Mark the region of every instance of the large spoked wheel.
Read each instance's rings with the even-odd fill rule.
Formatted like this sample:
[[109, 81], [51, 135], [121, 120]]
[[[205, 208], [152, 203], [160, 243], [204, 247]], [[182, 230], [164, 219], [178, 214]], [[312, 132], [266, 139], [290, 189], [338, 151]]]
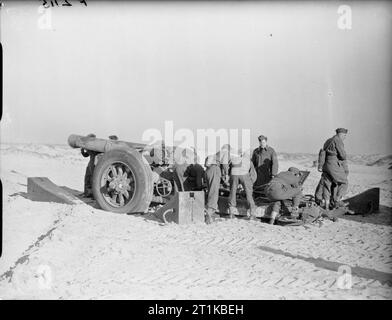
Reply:
[[151, 201], [153, 189], [151, 171], [148, 165], [144, 162], [142, 157], [137, 151], [133, 150], [126, 151], [120, 150], [113, 150], [104, 154], [97, 164], [94, 170], [93, 181], [93, 193], [96, 200], [100, 207], [105, 210], [117, 213], [129, 213], [146, 212]]
[[128, 165], [124, 163], [120, 162], [115, 162], [109, 166], [101, 177], [102, 194], [106, 201], [112, 206], [117, 207], [121, 207], [125, 206], [128, 202], [132, 201], [136, 188], [135, 181], [135, 177], [132, 171]]

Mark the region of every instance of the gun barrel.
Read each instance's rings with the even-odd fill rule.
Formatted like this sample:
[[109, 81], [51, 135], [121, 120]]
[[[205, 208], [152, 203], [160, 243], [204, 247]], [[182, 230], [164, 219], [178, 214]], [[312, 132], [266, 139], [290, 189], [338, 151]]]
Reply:
[[124, 141], [116, 141], [96, 138], [79, 135], [71, 134], [68, 139], [68, 144], [73, 148], [83, 148], [87, 150], [99, 152], [106, 152], [110, 150], [115, 149], [123, 148], [125, 149], [130, 148], [134, 149], [141, 150], [145, 148], [146, 144], [128, 142]]

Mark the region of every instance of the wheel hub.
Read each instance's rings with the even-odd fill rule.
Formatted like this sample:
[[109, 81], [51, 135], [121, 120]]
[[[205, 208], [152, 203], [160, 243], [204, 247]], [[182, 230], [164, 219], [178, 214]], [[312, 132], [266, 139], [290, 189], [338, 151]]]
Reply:
[[124, 206], [133, 197], [134, 187], [134, 179], [133, 174], [128, 167], [122, 163], [116, 163], [109, 167], [107, 172], [104, 178], [104, 183], [107, 187], [105, 194], [105, 199], [111, 204], [117, 207], [120, 206]]
[[125, 191], [129, 191], [130, 188], [129, 187], [130, 179], [128, 179], [126, 173], [124, 173], [123, 176], [118, 176], [114, 177], [112, 181], [109, 184], [109, 188], [117, 192], [118, 193], [124, 193]]

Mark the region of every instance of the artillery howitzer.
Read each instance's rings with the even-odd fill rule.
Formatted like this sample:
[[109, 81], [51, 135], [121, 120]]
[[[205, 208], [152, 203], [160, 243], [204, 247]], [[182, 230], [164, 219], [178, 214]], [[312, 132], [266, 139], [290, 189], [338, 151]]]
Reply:
[[101, 208], [105, 210], [117, 213], [146, 212], [151, 202], [166, 203], [178, 190], [182, 190], [181, 184], [173, 169], [173, 156], [175, 149], [174, 147], [166, 147], [162, 144], [152, 146], [144, 144], [101, 139], [91, 137], [76, 135], [70, 135], [68, 139], [68, 144], [73, 148], [82, 148], [94, 152], [98, 160], [94, 169], [92, 184], [92, 190], [94, 197]]
[[[147, 212], [149, 206], [152, 202], [165, 204], [171, 200], [178, 191], [193, 191], [185, 190], [175, 170], [177, 164], [175, 154], [183, 154], [183, 150], [190, 151], [197, 158], [196, 154], [192, 150], [175, 147], [169, 147], [162, 144], [149, 145], [122, 141], [108, 140], [76, 135], [69, 135], [68, 144], [73, 148], [82, 148], [96, 153], [97, 162], [94, 171], [92, 182], [92, 192], [99, 206], [105, 210], [117, 213]], [[379, 206], [379, 188], [374, 188], [347, 200], [353, 210], [357, 213], [371, 213], [377, 211]], [[219, 210], [224, 214], [227, 210], [229, 190], [221, 184], [219, 202]], [[267, 206], [270, 202], [267, 198], [263, 197], [261, 192], [260, 196], [256, 201], [259, 206]], [[246, 202], [243, 192], [238, 192], [239, 202]], [[301, 183], [302, 185], [309, 174], [308, 170], [303, 172]]]

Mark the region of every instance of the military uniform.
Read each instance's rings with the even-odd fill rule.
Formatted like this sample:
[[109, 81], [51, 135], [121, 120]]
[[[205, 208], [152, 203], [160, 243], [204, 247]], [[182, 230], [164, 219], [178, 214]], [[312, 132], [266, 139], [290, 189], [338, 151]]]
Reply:
[[205, 163], [206, 168], [205, 175], [206, 180], [207, 184], [207, 202], [206, 206], [208, 211], [211, 213], [218, 211], [219, 189], [222, 176], [225, 177], [229, 174], [229, 151], [219, 151], [217, 154], [207, 157]]
[[323, 196], [323, 186], [324, 182], [323, 180], [323, 176], [321, 176], [321, 177], [315, 191], [315, 195], [314, 195], [316, 203], [319, 204], [321, 204], [324, 199]]
[[[93, 174], [95, 166], [95, 161], [96, 155], [99, 153], [90, 150], [86, 150], [83, 148], [81, 148], [81, 153], [83, 157], [90, 157], [88, 164], [86, 168], [84, 180], [84, 191], [83, 196], [88, 197], [92, 197], [92, 184]], [[96, 138], [95, 134], [91, 133], [86, 136], [86, 137], [91, 138]]]
[[[322, 148], [319, 153], [318, 164], [318, 172], [322, 172], [320, 180], [316, 188], [315, 195], [315, 199], [316, 203], [320, 205], [324, 203], [325, 205], [325, 200], [327, 196], [325, 194], [325, 187], [324, 187], [326, 183], [326, 173], [323, 173], [323, 168], [325, 161], [325, 152]], [[330, 194], [333, 195], [335, 194], [336, 188], [335, 189], [333, 185], [331, 187]]]
[[205, 172], [201, 165], [196, 163], [197, 164], [179, 164], [175, 165], [175, 171], [179, 180], [181, 187], [182, 191], [198, 191], [202, 190], [203, 186], [203, 181]]
[[288, 200], [292, 200], [294, 209], [299, 207], [300, 201], [302, 197], [302, 191], [299, 184], [300, 180], [300, 176], [294, 173], [299, 173], [299, 170], [295, 168], [290, 168], [291, 171], [282, 172], [275, 176], [270, 183], [266, 186], [266, 195], [270, 200], [275, 201], [273, 208], [273, 212], [279, 213], [281, 206], [281, 201]]
[[241, 184], [245, 191], [247, 200], [250, 206], [250, 211], [252, 217], [255, 213], [256, 206], [252, 195], [253, 191], [253, 187], [254, 179], [252, 182], [252, 171], [254, 172], [255, 170], [250, 158], [245, 156], [241, 157], [237, 156], [231, 158], [231, 168], [230, 181], [231, 189], [230, 187], [229, 205], [229, 209], [236, 208], [236, 197], [238, 185]]
[[[323, 148], [325, 151], [325, 162], [322, 169], [323, 173], [323, 184], [324, 198], [327, 202], [331, 201], [335, 204], [339, 202], [346, 193], [348, 188], [348, 181], [347, 177], [349, 172], [347, 162], [347, 157], [342, 139], [337, 135], [336, 135], [326, 141]], [[336, 192], [334, 197], [334, 187], [336, 188]]]
[[90, 157], [88, 164], [86, 168], [84, 180], [84, 196], [89, 197], [93, 196], [92, 195], [92, 182], [95, 165], [95, 160], [97, 153], [93, 151], [88, 150], [84, 150], [82, 147], [81, 152], [84, 157]]
[[256, 170], [257, 175], [257, 179], [254, 185], [256, 187], [266, 184], [271, 181], [272, 176], [277, 174], [278, 170], [278, 161], [277, 156], [275, 151], [272, 147], [268, 146], [265, 148], [259, 147], [254, 150], [252, 156], [252, 162]]

